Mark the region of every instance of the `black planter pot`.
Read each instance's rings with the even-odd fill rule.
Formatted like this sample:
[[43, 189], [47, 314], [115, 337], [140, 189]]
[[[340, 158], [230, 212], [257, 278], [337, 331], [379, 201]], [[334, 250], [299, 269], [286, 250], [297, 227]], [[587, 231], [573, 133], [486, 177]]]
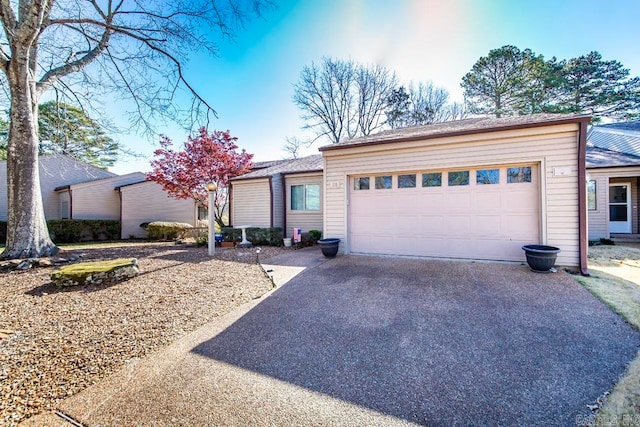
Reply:
[[321, 249], [323, 255], [328, 258], [333, 258], [337, 255], [339, 246], [340, 238], [327, 238], [325, 239], [321, 239], [317, 241], [317, 242]]
[[556, 247], [552, 246], [532, 244], [523, 246], [522, 248], [525, 252], [526, 259], [529, 266], [534, 272], [549, 272], [553, 267], [560, 249]]

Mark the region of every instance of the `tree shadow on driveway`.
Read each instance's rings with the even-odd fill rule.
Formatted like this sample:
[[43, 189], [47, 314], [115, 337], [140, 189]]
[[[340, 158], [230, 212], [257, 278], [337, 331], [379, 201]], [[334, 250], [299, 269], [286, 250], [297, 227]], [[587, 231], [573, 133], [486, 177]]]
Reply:
[[590, 414], [588, 406], [613, 386], [640, 346], [640, 335], [566, 274], [540, 275], [518, 265], [372, 257], [346, 256], [303, 272], [217, 336], [195, 347], [192, 352], [412, 422], [433, 425], [484, 425], [488, 424], [571, 425]]

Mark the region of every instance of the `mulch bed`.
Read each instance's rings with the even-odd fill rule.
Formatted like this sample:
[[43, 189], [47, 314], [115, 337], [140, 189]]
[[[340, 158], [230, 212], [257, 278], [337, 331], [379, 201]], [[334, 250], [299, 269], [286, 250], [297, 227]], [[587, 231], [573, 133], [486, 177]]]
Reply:
[[[61, 289], [50, 283], [51, 267], [0, 273], [0, 330], [4, 331], [0, 339], [0, 425], [13, 425], [33, 415], [54, 409], [57, 403], [95, 383], [133, 359], [141, 357], [200, 327], [215, 317], [226, 314], [238, 306], [267, 293], [273, 284], [256, 262], [256, 249], [218, 250], [215, 259], [208, 257], [207, 249], [169, 244], [151, 244], [97, 249], [88, 247], [73, 252], [82, 253], [82, 260], [91, 260], [136, 257], [142, 273], [131, 280], [108, 286], [91, 285]], [[260, 254], [260, 261], [280, 253], [285, 249], [264, 247]]]

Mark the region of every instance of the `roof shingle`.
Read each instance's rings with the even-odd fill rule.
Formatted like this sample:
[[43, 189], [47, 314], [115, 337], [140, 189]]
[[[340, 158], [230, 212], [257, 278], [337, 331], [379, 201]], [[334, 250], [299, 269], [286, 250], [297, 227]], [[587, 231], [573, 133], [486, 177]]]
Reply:
[[593, 168], [616, 167], [633, 166], [640, 165], [640, 157], [592, 146], [588, 146], [586, 149], [586, 168]]
[[233, 181], [260, 178], [266, 178], [278, 174], [299, 173], [306, 172], [323, 171], [324, 163], [322, 156], [318, 154], [297, 159], [286, 160], [278, 163], [270, 167], [256, 170], [232, 179]]
[[491, 117], [479, 117], [419, 126], [388, 130], [372, 135], [345, 140], [335, 144], [320, 147], [319, 151], [324, 151], [362, 145], [435, 138], [513, 129], [529, 127], [545, 126], [551, 124], [558, 124], [589, 121], [591, 116], [571, 114], [552, 114], [542, 113], [529, 115], [497, 118]]

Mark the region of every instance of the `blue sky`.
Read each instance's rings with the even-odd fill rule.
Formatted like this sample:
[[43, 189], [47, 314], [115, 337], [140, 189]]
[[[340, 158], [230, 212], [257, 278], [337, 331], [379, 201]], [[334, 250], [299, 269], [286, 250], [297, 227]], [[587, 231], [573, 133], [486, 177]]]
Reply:
[[[568, 59], [596, 50], [606, 59], [617, 59], [630, 69], [632, 76], [640, 75], [640, 0], [628, 0], [428, 0], [275, 0], [279, 7], [250, 22], [239, 32], [235, 42], [221, 41], [219, 56], [192, 56], [186, 67], [188, 77], [196, 88], [218, 112], [219, 118], [211, 123], [210, 128], [229, 131], [239, 138], [238, 145], [254, 155], [255, 161], [283, 158], [287, 154], [280, 150], [287, 136], [305, 139], [311, 136], [301, 129], [304, 124], [299, 111], [292, 101], [293, 87], [303, 67], [326, 56], [383, 65], [396, 72], [401, 82], [430, 81], [447, 89], [453, 100], [462, 101], [461, 80], [477, 60], [492, 50], [510, 43], [522, 49], [528, 48], [548, 58]], [[119, 135], [118, 140], [129, 148], [144, 155], [143, 159], [122, 159], [111, 170], [117, 173], [148, 171], [153, 152], [158, 146], [157, 140], [148, 140], [135, 135]], [[178, 144], [188, 136], [175, 125], [160, 129]], [[127, 121], [124, 114], [111, 110], [113, 121], [123, 123]], [[303, 153], [315, 154], [320, 142]]]

